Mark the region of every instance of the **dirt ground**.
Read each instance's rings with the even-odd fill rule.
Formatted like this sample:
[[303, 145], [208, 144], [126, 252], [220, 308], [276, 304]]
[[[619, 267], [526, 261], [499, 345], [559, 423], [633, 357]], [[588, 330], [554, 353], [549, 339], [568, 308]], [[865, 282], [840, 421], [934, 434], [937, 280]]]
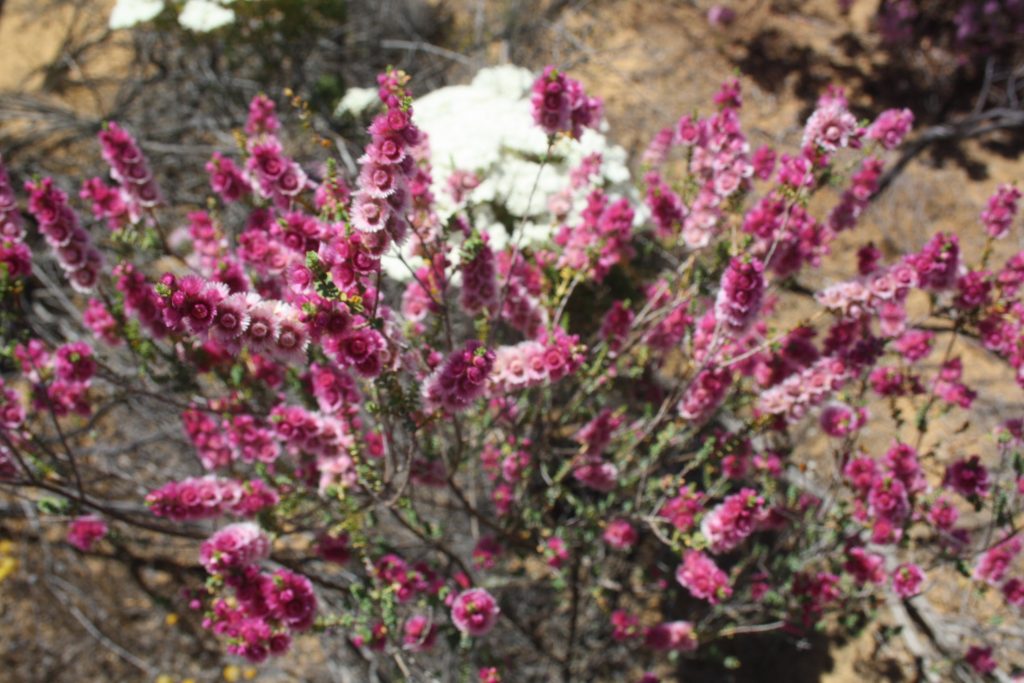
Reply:
[[[496, 62], [511, 57], [532, 68], [548, 62], [562, 63], [594, 93], [604, 98], [612, 138], [638, 156], [657, 130], [675, 121], [683, 112], [708, 112], [712, 95], [724, 79], [737, 74], [744, 88], [744, 117], [754, 145], [769, 141], [796, 147], [805, 118], [819, 92], [830, 82], [845, 86], [857, 111], [867, 113], [902, 104], [900, 97], [913, 96], [912, 88], [898, 81], [880, 84], [872, 80], [886, 68], [886, 56], [872, 49], [868, 26], [876, 1], [858, 1], [851, 16], [840, 16], [836, 0], [740, 0], [730, 3], [738, 18], [730, 27], [716, 29], [707, 24], [708, 2], [629, 0], [582, 3], [552, 3], [537, 41], [523, 46], [492, 28], [506, 25], [511, 2], [460, 0], [445, 3], [454, 18], [453, 50], [466, 41], [478, 46], [472, 56], [476, 63]], [[924, 154], [873, 204], [855, 238], [859, 241], [869, 234], [890, 255], [919, 246], [936, 229], [957, 231], [968, 259], [976, 258], [984, 239], [976, 217], [998, 183], [1020, 181], [1024, 168], [1014, 152], [997, 151], [987, 140], [967, 143], [941, 163]], [[66, 31], [73, 22], [94, 21], [95, 17], [57, 10], [40, 14], [41, 0], [10, 0], [0, 5], [0, 91], [37, 91], [46, 84], [46, 66], [53, 64]], [[913, 680], [909, 657], [897, 644], [879, 645], [877, 631], [870, 629], [858, 638], [814, 655], [793, 652], [790, 661], [807, 658], [800, 666], [754, 661], [736, 680], [783, 680], [834, 683], [875, 680]], [[982, 421], [942, 445], [949, 450], [967, 448], [984, 437], [996, 420], [1023, 412], [1020, 390], [1006, 376], [1005, 369], [978, 350], [964, 344], [965, 381], [980, 388], [989, 402]], [[14, 642], [11, 632], [31, 618], [16, 603], [18, 580], [0, 580], [1, 641]], [[849, 275], [856, 267], [843, 242], [821, 277], [822, 281]], [[61, 61], [62, 68], [90, 68], [116, 73], [118, 56], [78, 65], [71, 55]], [[79, 629], [75, 657], [94, 649], [88, 636]], [[1005, 244], [995, 262], [1023, 245]], [[100, 14], [111, 4], [105, 0], [93, 3], [92, 12]], [[102, 110], [103, 101], [69, 103]], [[456, 78], [467, 75], [457, 66], [452, 68]], [[853, 35], [861, 49], [848, 49]], [[281, 675], [297, 670], [284, 663]], [[246, 672], [224, 672], [229, 680]]]

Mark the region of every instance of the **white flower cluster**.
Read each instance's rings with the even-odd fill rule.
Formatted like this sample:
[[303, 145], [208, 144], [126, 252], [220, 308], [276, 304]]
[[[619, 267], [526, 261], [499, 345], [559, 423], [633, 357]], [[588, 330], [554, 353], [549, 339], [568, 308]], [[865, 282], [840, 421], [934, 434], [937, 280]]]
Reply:
[[[497, 205], [514, 218], [522, 220], [523, 245], [549, 240], [558, 226], [548, 207], [548, 197], [569, 187], [569, 172], [590, 154], [602, 154], [598, 183], [614, 194], [633, 194], [624, 148], [610, 144], [602, 133], [587, 129], [580, 140], [559, 139], [551, 151], [551, 161], [543, 165], [539, 162], [547, 150], [547, 135], [533, 122], [529, 90], [535, 77], [528, 69], [509, 65], [481, 69], [469, 85], [443, 87], [419, 98], [413, 103], [415, 125], [428, 134], [437, 214], [445, 222], [457, 208], [446, 187], [453, 171], [474, 172], [482, 182], [466, 196], [472, 206], [477, 228], [488, 233], [493, 247], [499, 249], [508, 244], [508, 230], [496, 220], [493, 208]], [[338, 108], [338, 115], [360, 116], [369, 109], [368, 94], [377, 90], [356, 89], [347, 93]], [[388, 273], [407, 280], [409, 271], [395, 259], [384, 257]], [[586, 192], [575, 195], [568, 222], [576, 221], [585, 204]]]
[[[228, 7], [235, 0], [187, 0], [178, 15], [178, 22], [182, 27], [197, 32], [208, 32], [229, 24], [235, 20], [235, 12]], [[152, 20], [165, 9], [166, 0], [117, 0], [109, 18], [109, 27], [114, 30], [128, 28]]]

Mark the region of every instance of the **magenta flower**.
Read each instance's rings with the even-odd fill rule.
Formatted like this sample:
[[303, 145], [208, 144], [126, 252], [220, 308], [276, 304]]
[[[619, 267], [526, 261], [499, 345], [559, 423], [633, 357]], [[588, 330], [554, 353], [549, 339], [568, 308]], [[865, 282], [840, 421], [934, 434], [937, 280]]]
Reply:
[[997, 667], [997, 663], [992, 654], [993, 651], [991, 647], [983, 647], [972, 645], [968, 650], [964, 657], [964, 661], [972, 667], [978, 673], [984, 675], [992, 673]]
[[746, 488], [737, 493], [729, 496], [724, 501], [705, 516], [701, 524], [701, 532], [709, 542], [709, 549], [713, 553], [727, 552], [735, 548], [754, 532], [760, 524], [767, 520], [768, 514], [764, 498], [758, 495], [753, 489]]
[[103, 519], [95, 515], [86, 515], [74, 519], [69, 526], [67, 534], [68, 543], [84, 552], [88, 552], [96, 542], [104, 538], [108, 532], [108, 526]]
[[1014, 559], [1021, 553], [1024, 543], [1019, 537], [1015, 536], [1002, 541], [989, 549], [981, 555], [976, 564], [972, 575], [975, 580], [983, 581], [993, 585], [998, 585], [1006, 575]]
[[434, 409], [441, 407], [454, 412], [468, 408], [472, 402], [481, 396], [486, 388], [486, 381], [493, 367], [495, 356], [494, 352], [486, 349], [481, 342], [474, 340], [467, 342], [462, 350], [453, 352], [442, 365], [437, 368], [424, 384], [424, 399], [428, 407]]
[[831, 154], [839, 149], [852, 145], [861, 131], [858, 126], [856, 118], [848, 111], [845, 98], [822, 98], [817, 107], [808, 120], [804, 132], [801, 148], [808, 151], [818, 149]]
[[727, 575], [715, 564], [713, 560], [703, 553], [695, 550], [687, 550], [683, 558], [683, 562], [676, 570], [676, 580], [696, 598], [705, 600], [712, 604], [716, 604], [728, 598], [733, 594]]
[[265, 584], [264, 596], [271, 615], [292, 629], [302, 631], [312, 627], [315, 616], [317, 604], [310, 579], [285, 569], [279, 569], [271, 576], [271, 581]]
[[463, 633], [475, 637], [479, 637], [488, 633], [494, 626], [500, 613], [500, 609], [496, 601], [490, 593], [481, 588], [466, 589], [457, 595], [452, 603], [451, 614], [452, 620], [457, 629]]
[[626, 519], [616, 519], [608, 523], [602, 536], [604, 540], [608, 545], [617, 550], [628, 550], [636, 544], [638, 535], [634, 527]]
[[659, 651], [670, 651], [691, 652], [697, 649], [698, 643], [692, 623], [685, 621], [673, 621], [660, 623], [646, 629], [644, 637], [646, 647]]
[[917, 564], [905, 563], [897, 567], [892, 574], [892, 586], [897, 595], [904, 599], [912, 597], [920, 593], [922, 584], [924, 580], [924, 573]]
[[857, 583], [862, 585], [868, 583], [881, 584], [885, 581], [884, 564], [884, 557], [871, 553], [858, 546], [847, 550], [847, 559], [843, 566], [845, 570], [853, 576]]
[[981, 219], [987, 233], [994, 238], [1002, 238], [1008, 233], [1013, 222], [1017, 215], [1022, 194], [1020, 190], [1013, 186], [1004, 184], [999, 186], [996, 192], [989, 198], [987, 206], [981, 215]]
[[230, 524], [221, 529], [203, 543], [200, 549], [200, 561], [210, 574], [223, 574], [258, 562], [268, 557], [270, 552], [270, 540], [257, 524], [249, 522]]
[[425, 652], [430, 650], [436, 642], [439, 631], [427, 616], [416, 614], [407, 619], [403, 628], [403, 644], [404, 648], [413, 652]]
[[599, 98], [587, 96], [579, 82], [568, 77], [553, 66], [548, 65], [534, 83], [531, 98], [534, 121], [550, 136], [564, 133], [575, 139], [580, 139], [584, 128], [596, 128], [600, 121], [603, 106]]
[[959, 459], [948, 466], [943, 481], [943, 485], [947, 486], [967, 498], [984, 496], [988, 493], [990, 486], [988, 471], [982, 463], [978, 455], [973, 455], [968, 458]]
[[886, 150], [896, 149], [909, 132], [913, 124], [914, 118], [913, 113], [908, 109], [890, 109], [882, 112], [868, 128], [866, 134], [866, 138], [878, 141]]

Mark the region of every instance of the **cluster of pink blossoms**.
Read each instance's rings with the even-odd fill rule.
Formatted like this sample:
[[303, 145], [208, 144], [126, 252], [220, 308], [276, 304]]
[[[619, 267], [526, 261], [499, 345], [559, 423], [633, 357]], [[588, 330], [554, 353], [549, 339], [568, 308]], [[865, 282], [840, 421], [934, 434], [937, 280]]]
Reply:
[[233, 523], [222, 528], [201, 544], [200, 551], [200, 561], [209, 574], [223, 574], [242, 569], [269, 557], [271, 546], [270, 540], [257, 524], [250, 522]]
[[460, 266], [462, 277], [462, 288], [459, 302], [468, 312], [475, 313], [495, 306], [499, 291], [496, 276], [495, 255], [489, 244], [489, 236], [485, 233], [476, 241], [467, 240]]
[[504, 298], [502, 305], [501, 316], [510, 325], [528, 338], [536, 338], [540, 333], [542, 328], [547, 322], [547, 309], [542, 306], [540, 300], [542, 289], [543, 275], [539, 266], [524, 258], [517, 258], [506, 250], [497, 254], [499, 280], [502, 284], [502, 294]]
[[[223, 598], [215, 599], [203, 623], [203, 627], [228, 639], [227, 652], [239, 655], [253, 662], [263, 662], [271, 655], [282, 655], [290, 648], [292, 633], [308, 630], [313, 624], [318, 606], [310, 579], [285, 569], [279, 569], [272, 573], [263, 573], [256, 563], [245, 563], [230, 568], [224, 577], [225, 584], [234, 590], [234, 601]], [[257, 560], [263, 543], [253, 539], [248, 531], [226, 531], [222, 543], [247, 542], [258, 547], [252, 553], [253, 560]]]
[[613, 490], [618, 482], [618, 467], [612, 462], [604, 460], [603, 454], [616, 432], [623, 425], [625, 418], [621, 415], [614, 415], [610, 409], [604, 409], [575, 435], [575, 439], [584, 446], [579, 465], [574, 469], [573, 476], [584, 485], [597, 491], [606, 492]]
[[[979, 558], [974, 568], [972, 575], [975, 580], [984, 582], [997, 587], [1006, 577], [1012, 566], [1014, 560], [1024, 548], [1024, 543], [1019, 536], [1012, 536], [1001, 541], [984, 552]], [[1016, 592], [1011, 590], [1011, 594]]]
[[492, 496], [496, 511], [501, 516], [507, 515], [516, 496], [516, 488], [527, 478], [533, 459], [529, 450], [531, 443], [527, 438], [519, 441], [509, 437], [506, 448], [500, 449], [492, 444], [486, 444], [481, 454], [481, 463], [488, 479], [495, 483]]
[[723, 273], [715, 305], [715, 316], [725, 326], [729, 334], [735, 337], [740, 337], [748, 331], [760, 312], [765, 286], [762, 263], [755, 260], [747, 260], [734, 256]]
[[424, 382], [423, 397], [428, 408], [432, 409], [443, 408], [453, 412], [466, 409], [475, 400], [483, 395], [487, 381], [495, 362], [495, 352], [488, 350], [480, 341], [472, 340], [465, 344], [464, 348], [453, 352]]
[[96, 542], [107, 536], [108, 526], [103, 519], [95, 515], [84, 515], [76, 518], [70, 523], [67, 534], [68, 543], [84, 552], [88, 552]]
[[496, 348], [493, 369], [489, 377], [489, 384], [498, 391], [505, 393], [539, 385], [553, 383], [575, 372], [584, 360], [583, 348], [579, 343], [579, 336], [567, 334], [559, 328], [545, 341], [527, 340], [514, 345], [503, 346]]
[[[695, 249], [707, 246], [719, 230], [724, 201], [748, 186], [755, 170], [749, 158], [750, 146], [740, 127], [738, 108], [740, 103], [738, 97], [724, 100], [720, 111], [713, 116], [695, 121], [689, 116], [681, 117], [676, 128], [676, 143], [690, 150], [689, 171], [700, 187], [697, 195], [689, 207], [683, 220], [682, 235], [687, 247]], [[675, 203], [669, 198], [670, 205]]]
[[602, 113], [602, 104], [600, 99], [586, 95], [581, 84], [577, 80], [570, 78], [550, 64], [535, 81], [532, 88], [531, 102], [534, 121], [550, 136], [564, 133], [575, 139], [580, 139], [584, 128], [596, 128], [600, 121]]
[[839, 202], [830, 212], [827, 219], [829, 229], [836, 233], [853, 228], [868, 205], [871, 198], [878, 189], [878, 182], [881, 176], [884, 165], [880, 159], [873, 157], [867, 157], [861, 163], [860, 167], [851, 177], [849, 186], [842, 194]]
[[90, 292], [98, 282], [103, 260], [101, 254], [93, 245], [87, 231], [81, 227], [77, 216], [68, 203], [68, 195], [56, 187], [52, 178], [45, 178], [37, 182], [27, 181], [24, 188], [30, 193], [28, 205], [29, 211], [37, 221], [39, 230], [55, 254], [60, 265], [73, 288], [80, 292]]
[[896, 442], [886, 453], [880, 464], [869, 456], [861, 456], [848, 460], [842, 472], [857, 495], [854, 507], [854, 518], [871, 524], [871, 541], [881, 545], [897, 543], [902, 537], [904, 524], [911, 518], [915, 497], [926, 491], [926, 483], [916, 450], [908, 445]]
[[858, 319], [875, 313], [879, 316], [882, 333], [886, 336], [895, 336], [904, 332], [904, 302], [911, 289], [918, 285], [918, 274], [909, 263], [899, 263], [890, 268], [873, 272], [856, 280], [840, 283], [824, 289], [816, 294], [816, 299], [820, 304], [847, 319]]
[[38, 339], [31, 339], [27, 345], [19, 344], [14, 348], [14, 355], [21, 367], [22, 375], [32, 383], [32, 403], [34, 408], [61, 417], [74, 413], [84, 416], [91, 414], [92, 408], [88, 399], [88, 393], [97, 368], [92, 348], [84, 342], [74, 342], [63, 345], [52, 354]]
[[713, 366], [702, 370], [693, 378], [677, 407], [679, 415], [695, 423], [701, 423], [709, 419], [725, 399], [733, 382], [733, 374], [729, 368]]
[[846, 383], [850, 376], [848, 364], [839, 358], [828, 356], [816, 361], [812, 364], [761, 393], [759, 397], [759, 407], [763, 412], [785, 416], [792, 421], [798, 420], [804, 416], [810, 407], [820, 404]]
[[209, 176], [211, 188], [225, 203], [232, 203], [241, 199], [252, 192], [248, 180], [241, 169], [229, 158], [215, 151], [210, 161], [204, 166]]
[[993, 238], [1001, 238], [1007, 235], [1019, 209], [1019, 204], [1022, 194], [1018, 188], [1010, 185], [1001, 185], [989, 199], [986, 209], [981, 213], [981, 219], [986, 232]]
[[765, 500], [752, 489], [745, 488], [740, 491], [727, 497], [721, 504], [705, 515], [701, 523], [701, 532], [708, 541], [710, 551], [715, 554], [727, 552], [736, 548], [763, 523], [767, 520], [769, 512], [765, 505]]
[[703, 493], [695, 490], [692, 485], [687, 484], [680, 487], [676, 495], [667, 500], [658, 511], [658, 515], [668, 521], [678, 530], [684, 533], [692, 529], [697, 518], [704, 509], [705, 503], [705, 497]]
[[25, 233], [21, 218], [16, 206], [14, 193], [7, 170], [0, 154], [0, 274], [9, 278], [23, 277], [31, 273], [31, 251], [24, 242]]
[[160, 203], [161, 197], [149, 164], [133, 136], [114, 122], [108, 122], [98, 136], [103, 157], [111, 167], [111, 176], [119, 185], [118, 189], [104, 188], [95, 178], [82, 189], [82, 197], [93, 201], [93, 211], [97, 218], [105, 218], [112, 229], [123, 227], [125, 218], [134, 223], [139, 221], [143, 214]]
[[687, 550], [684, 555], [682, 564], [676, 570], [676, 580], [695, 597], [707, 601], [711, 604], [717, 604], [732, 595], [732, 589], [727, 575], [705, 554], [696, 550]]
[[[361, 168], [358, 180], [358, 188], [352, 199], [352, 224], [372, 246], [371, 250], [381, 254], [390, 241], [403, 242], [410, 226], [406, 213], [412, 200], [412, 185], [418, 176], [413, 149], [422, 142], [422, 134], [413, 123], [408, 93], [404, 89], [405, 78], [395, 71], [378, 77], [380, 97], [387, 110], [376, 117], [370, 127], [371, 140], [359, 161]], [[418, 181], [414, 183], [425, 191], [424, 183]]]
[[295, 197], [308, 187], [308, 178], [299, 164], [284, 156], [282, 144], [274, 134], [279, 127], [275, 113], [276, 105], [267, 97], [260, 95], [251, 100], [246, 132], [250, 136], [246, 144], [248, 155], [245, 165], [245, 176], [249, 185], [262, 198], [271, 200], [277, 208], [288, 208], [293, 202]]
[[908, 109], [890, 109], [882, 112], [867, 129], [865, 137], [876, 141], [887, 150], [892, 150], [898, 147], [911, 129], [914, 121], [913, 113]]
[[387, 554], [382, 556], [374, 563], [373, 574], [380, 584], [393, 590], [397, 601], [401, 604], [413, 602], [418, 596], [437, 596], [444, 586], [444, 580], [426, 562], [422, 561], [411, 564], [401, 557], [394, 554]]
[[253, 517], [262, 509], [278, 504], [278, 494], [261, 480], [255, 479], [245, 483], [236, 480], [209, 476], [170, 482], [146, 495], [146, 504], [154, 515], [168, 518], [174, 521], [187, 521], [216, 518], [225, 514], [241, 517]]
[[635, 255], [631, 242], [631, 237], [634, 212], [628, 200], [623, 198], [611, 204], [603, 191], [595, 190], [588, 196], [586, 207], [582, 213], [580, 226], [562, 226], [552, 240], [563, 249], [557, 263], [557, 267], [567, 267], [586, 274], [596, 282], [601, 282], [615, 265], [623, 261], [627, 261]]

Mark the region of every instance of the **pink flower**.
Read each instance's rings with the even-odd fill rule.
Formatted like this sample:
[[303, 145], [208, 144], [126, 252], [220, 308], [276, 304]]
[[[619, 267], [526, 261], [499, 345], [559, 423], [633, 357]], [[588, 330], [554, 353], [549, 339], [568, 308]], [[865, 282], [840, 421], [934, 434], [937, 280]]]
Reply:
[[737, 338], [743, 335], [750, 327], [760, 312], [764, 290], [763, 264], [755, 260], [745, 260], [735, 256], [723, 274], [715, 306], [715, 317], [724, 324], [731, 335]]
[[823, 99], [808, 120], [804, 132], [801, 148], [805, 150], [820, 149], [827, 153], [831, 153], [848, 146], [855, 140], [859, 130], [856, 119], [847, 109], [845, 99], [835, 98]]
[[759, 496], [753, 489], [746, 488], [737, 493], [729, 496], [724, 501], [705, 516], [701, 524], [701, 533], [708, 539], [710, 552], [718, 554], [734, 549], [756, 530], [757, 526], [768, 518], [768, 514], [763, 497]]
[[871, 583], [878, 584], [884, 583], [885, 575], [883, 566], [884, 560], [882, 556], [870, 553], [859, 547], [855, 547], [847, 550], [847, 559], [844, 565], [844, 569], [853, 576], [859, 584]]
[[863, 427], [867, 420], [866, 408], [855, 409], [843, 403], [834, 402], [826, 406], [822, 411], [820, 418], [820, 423], [823, 431], [828, 435], [834, 438], [844, 438], [857, 431]]
[[497, 559], [503, 549], [494, 536], [486, 535], [480, 538], [477, 543], [472, 552], [472, 558], [475, 566], [484, 569], [490, 569], [494, 568]]
[[496, 667], [482, 667], [478, 672], [479, 683], [502, 683], [502, 679], [500, 673]]
[[958, 238], [954, 235], [943, 233], [938, 233], [929, 240], [919, 253], [910, 255], [904, 260], [917, 271], [919, 284], [926, 289], [935, 290], [942, 290], [952, 288], [956, 283], [959, 264], [959, 247]]
[[67, 534], [68, 543], [84, 552], [88, 552], [96, 542], [104, 538], [108, 532], [108, 527], [105, 521], [96, 515], [86, 515], [74, 519], [69, 526]]
[[313, 624], [317, 605], [311, 582], [308, 578], [284, 569], [279, 569], [271, 576], [271, 580], [265, 585], [264, 598], [271, 614], [292, 629], [301, 631], [310, 628]]
[[730, 25], [736, 20], [736, 12], [731, 8], [721, 5], [716, 4], [709, 8], [707, 15], [707, 19], [710, 25], [716, 27], [725, 27]]
[[403, 647], [413, 652], [424, 652], [429, 651], [437, 641], [438, 630], [427, 616], [416, 614], [407, 619], [403, 628]]
[[276, 115], [276, 104], [265, 95], [259, 94], [250, 101], [248, 116], [245, 126], [245, 132], [250, 136], [274, 134], [280, 127], [280, 123]]
[[968, 458], [961, 458], [947, 467], [943, 483], [967, 498], [986, 495], [990, 487], [988, 472], [986, 468], [981, 464], [979, 455], [973, 455]]
[[544, 554], [547, 564], [551, 567], [557, 569], [565, 565], [568, 561], [570, 557], [569, 551], [564, 541], [561, 537], [555, 536], [547, 540], [544, 549]]
[[532, 90], [531, 101], [534, 121], [550, 136], [564, 132], [574, 139], [579, 139], [585, 127], [594, 128], [599, 124], [602, 112], [602, 104], [600, 99], [586, 95], [581, 84], [577, 81], [568, 77], [553, 66], [547, 66], [534, 83]]
[[628, 550], [636, 543], [638, 536], [634, 527], [626, 519], [617, 519], [608, 523], [602, 536], [605, 542], [614, 549], [621, 550]]
[[696, 598], [706, 600], [711, 604], [717, 604], [732, 595], [732, 590], [727, 575], [704, 553], [694, 550], [688, 550], [684, 555], [683, 562], [676, 570], [676, 580]]
[[939, 529], [946, 531], [950, 531], [956, 523], [959, 515], [958, 511], [951, 501], [945, 498], [938, 498], [932, 505], [929, 511], [929, 520]]
[[458, 630], [470, 636], [478, 637], [486, 634], [494, 627], [501, 609], [491, 594], [482, 588], [472, 588], [458, 594], [452, 604], [451, 613], [452, 621]]
[[692, 528], [697, 515], [703, 508], [704, 495], [694, 491], [691, 485], [685, 485], [679, 489], [678, 495], [668, 500], [658, 512], [659, 516], [670, 521], [675, 528], [682, 532], [688, 531]]
[[892, 582], [893, 588], [897, 595], [904, 599], [912, 597], [920, 593], [921, 585], [924, 579], [924, 572], [916, 564], [907, 563], [899, 565], [892, 575]]
[[981, 219], [987, 233], [994, 238], [1002, 238], [1007, 234], [1018, 212], [1019, 204], [1022, 194], [1020, 190], [1013, 186], [1004, 184], [1000, 186], [988, 201], [987, 208], [981, 213]]
[[1014, 577], [1006, 581], [1001, 588], [1004, 598], [1008, 604], [1018, 607], [1024, 607], [1024, 580]]
[[645, 645], [653, 650], [666, 651], [672, 650], [684, 652], [691, 652], [697, 649], [698, 643], [692, 623], [685, 621], [674, 621], [661, 623], [647, 629], [645, 633]]
[[350, 536], [346, 533], [342, 532], [335, 534], [324, 534], [319, 537], [316, 547], [316, 554], [325, 561], [337, 564], [344, 564], [348, 562], [351, 556], [350, 543]]
[[628, 613], [624, 610], [614, 610], [610, 617], [610, 621], [613, 628], [612, 637], [615, 641], [622, 642], [632, 639], [640, 635], [639, 621], [637, 617]]
[[964, 657], [964, 661], [968, 663], [974, 670], [983, 675], [992, 673], [997, 667], [997, 662], [992, 656], [993, 651], [991, 647], [983, 647], [972, 645], [968, 650]]
[[868, 128], [866, 134], [866, 138], [878, 141], [886, 150], [896, 149], [909, 132], [913, 124], [914, 117], [910, 109], [890, 109], [882, 112]]
[[573, 471], [573, 476], [585, 486], [601, 492], [611, 492], [617, 485], [619, 472], [617, 467], [612, 463], [604, 462], [599, 459], [591, 459]]
[[483, 394], [488, 376], [493, 366], [495, 358], [494, 352], [486, 349], [480, 341], [472, 340], [467, 342], [462, 350], [453, 352], [442, 365], [437, 368], [424, 384], [423, 396], [427, 405], [432, 408], [442, 407], [453, 412], [468, 408], [472, 403]]
[[732, 372], [727, 368], [720, 368], [712, 367], [703, 370], [692, 380], [686, 392], [678, 405], [679, 415], [698, 424], [710, 418], [724, 400], [733, 380]]
[[257, 524], [249, 522], [231, 524], [221, 529], [203, 543], [200, 549], [200, 561], [210, 574], [221, 574], [245, 567], [268, 557], [270, 552], [270, 540]]
[[1012, 562], [1021, 553], [1024, 544], [1019, 537], [1014, 536], [999, 543], [982, 554], [974, 568], [972, 575], [975, 580], [984, 581], [992, 585], [998, 585], [1006, 575]]

